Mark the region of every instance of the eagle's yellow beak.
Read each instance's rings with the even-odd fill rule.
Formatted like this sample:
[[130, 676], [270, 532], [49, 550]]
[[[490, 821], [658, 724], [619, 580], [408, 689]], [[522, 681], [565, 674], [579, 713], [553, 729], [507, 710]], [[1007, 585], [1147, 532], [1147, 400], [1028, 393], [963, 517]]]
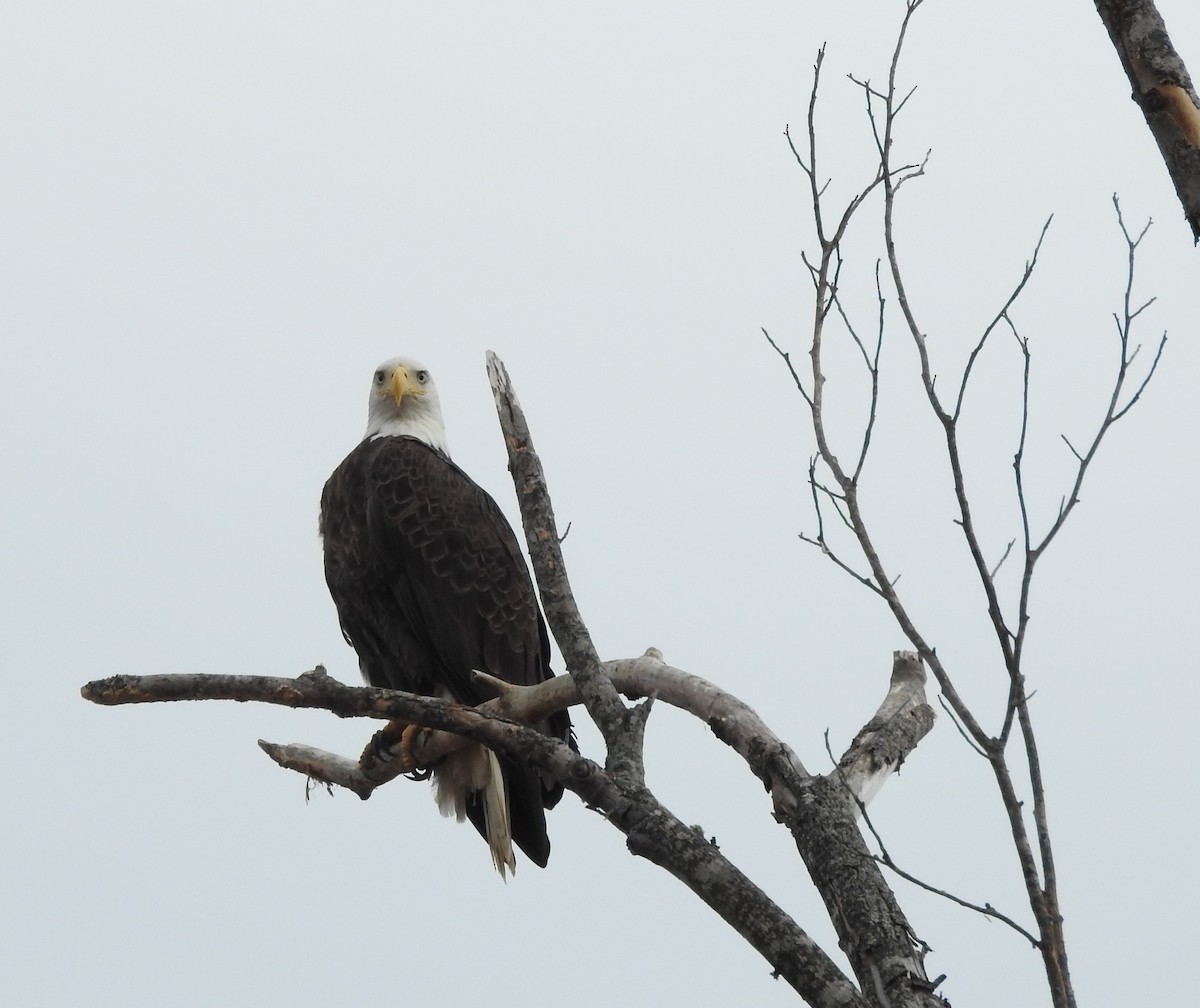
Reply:
[[393, 397], [396, 405], [399, 406], [405, 395], [425, 395], [425, 390], [412, 380], [407, 367], [399, 366], [392, 371], [390, 378], [384, 389], [385, 393]]

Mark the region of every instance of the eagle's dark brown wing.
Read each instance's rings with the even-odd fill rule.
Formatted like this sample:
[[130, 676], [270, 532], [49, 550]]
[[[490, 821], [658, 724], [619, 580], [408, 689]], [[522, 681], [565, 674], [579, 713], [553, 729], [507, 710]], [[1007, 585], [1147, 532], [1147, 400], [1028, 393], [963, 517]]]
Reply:
[[[449, 697], [473, 706], [489, 697], [470, 676], [475, 669], [516, 684], [532, 685], [551, 677], [548, 639], [532, 584], [513, 532], [494, 500], [442, 453], [411, 437], [381, 437], [363, 441], [332, 474], [322, 494], [321, 522], [327, 580], [345, 636], [358, 653], [364, 677], [373, 685]], [[542, 780], [535, 771], [501, 761], [508, 786], [514, 841], [536, 862], [544, 865], [548, 852], [543, 809], [555, 805], [562, 787]], [[536, 727], [556, 737], [570, 740], [570, 720], [565, 710]], [[467, 812], [483, 833], [481, 815]]]

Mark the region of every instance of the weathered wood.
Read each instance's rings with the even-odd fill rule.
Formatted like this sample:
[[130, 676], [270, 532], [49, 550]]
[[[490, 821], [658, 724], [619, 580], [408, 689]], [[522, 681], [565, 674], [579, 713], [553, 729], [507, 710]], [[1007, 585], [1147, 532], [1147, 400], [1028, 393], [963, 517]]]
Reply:
[[1164, 21], [1152, 0], [1095, 0], [1095, 6], [1104, 24], [1132, 87], [1132, 98], [1138, 105], [1157, 143], [1195, 241], [1200, 241], [1200, 101], [1183, 60], [1172, 43]]

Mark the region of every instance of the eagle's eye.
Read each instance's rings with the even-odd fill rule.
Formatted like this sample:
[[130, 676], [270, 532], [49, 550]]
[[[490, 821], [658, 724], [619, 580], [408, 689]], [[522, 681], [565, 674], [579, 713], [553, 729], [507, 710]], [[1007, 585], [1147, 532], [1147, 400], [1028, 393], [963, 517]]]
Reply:
[[377, 370], [374, 375], [374, 380], [376, 384], [382, 384], [385, 378], [385, 372], [382, 370]]
[[416, 377], [419, 382], [423, 384], [427, 382], [429, 377], [428, 371], [424, 370], [418, 370], [416, 373]]

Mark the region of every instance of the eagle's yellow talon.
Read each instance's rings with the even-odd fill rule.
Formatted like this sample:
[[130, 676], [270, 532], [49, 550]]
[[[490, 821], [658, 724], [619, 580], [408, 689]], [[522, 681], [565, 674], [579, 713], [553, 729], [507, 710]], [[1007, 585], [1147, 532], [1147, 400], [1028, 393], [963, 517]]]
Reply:
[[413, 724], [408, 724], [403, 728], [399, 741], [398, 748], [406, 773], [412, 772], [418, 769], [417, 761], [413, 753], [413, 746], [418, 736], [423, 732], [429, 732], [426, 728]]
[[401, 720], [392, 720], [372, 737], [360, 758], [360, 766], [372, 763], [392, 763], [399, 755], [402, 765], [401, 773], [410, 773], [417, 769], [412, 750], [413, 742], [419, 727]]

